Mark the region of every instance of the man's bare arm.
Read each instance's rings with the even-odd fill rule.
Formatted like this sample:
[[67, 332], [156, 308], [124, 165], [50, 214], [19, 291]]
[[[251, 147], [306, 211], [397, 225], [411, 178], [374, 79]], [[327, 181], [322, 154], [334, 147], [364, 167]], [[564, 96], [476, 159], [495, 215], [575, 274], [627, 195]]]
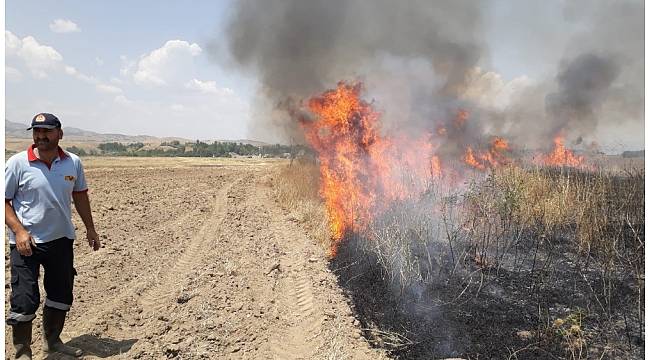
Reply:
[[101, 245], [99, 238], [95, 230], [94, 223], [93, 221], [88, 193], [84, 191], [85, 192], [73, 192], [72, 196], [74, 201], [75, 207], [83, 222], [86, 228], [87, 232], [87, 239], [89, 244], [94, 250], [98, 250]]

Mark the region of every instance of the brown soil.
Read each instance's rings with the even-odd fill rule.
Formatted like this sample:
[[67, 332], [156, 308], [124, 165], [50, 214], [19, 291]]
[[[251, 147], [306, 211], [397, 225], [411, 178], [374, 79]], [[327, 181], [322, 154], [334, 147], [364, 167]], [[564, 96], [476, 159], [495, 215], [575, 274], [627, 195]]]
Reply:
[[[86, 350], [85, 358], [156, 359], [242, 358], [251, 359], [304, 359], [333, 358], [374, 359], [385, 358], [385, 354], [370, 347], [362, 336], [360, 326], [328, 265], [323, 247], [307, 236], [304, 230], [287, 216], [270, 196], [269, 175], [275, 164], [257, 162], [210, 165], [169, 160], [168, 166], [146, 166], [147, 162], [128, 167], [102, 167], [100, 161], [86, 168], [96, 226], [105, 245], [98, 251], [92, 253], [84, 240], [85, 232], [78, 217], [74, 217], [78, 238], [75, 244], [75, 264], [78, 274], [75, 284], [75, 300], [62, 336], [63, 341]], [[33, 347], [36, 359], [41, 358], [40, 311], [34, 323]], [[5, 327], [6, 358], [13, 355], [10, 327]], [[9, 264], [6, 260], [5, 283], [9, 275]], [[7, 300], [10, 290], [5, 286]]]

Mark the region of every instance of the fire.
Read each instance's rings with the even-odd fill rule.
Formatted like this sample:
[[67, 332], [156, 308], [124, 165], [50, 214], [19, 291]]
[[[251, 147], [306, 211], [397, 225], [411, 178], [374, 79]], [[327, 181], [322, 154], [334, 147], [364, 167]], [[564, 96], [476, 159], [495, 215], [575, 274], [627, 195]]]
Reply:
[[[361, 98], [362, 85], [340, 82], [336, 87], [310, 99], [304, 104], [308, 114], [298, 118], [306, 140], [319, 156], [321, 179], [319, 192], [325, 203], [332, 236], [331, 256], [335, 256], [340, 242], [350, 232], [372, 238], [370, 227], [375, 219], [397, 201], [420, 198], [434, 183], [455, 186], [461, 183], [464, 171], [459, 172], [453, 161], [460, 162], [475, 170], [486, 171], [511, 163], [511, 148], [508, 140], [497, 136], [488, 141], [477, 139], [466, 125], [469, 120], [469, 111], [461, 109], [449, 121], [415, 137], [405, 132], [391, 131], [389, 136], [382, 134], [381, 121], [382, 114], [374, 110], [370, 104]], [[579, 166], [583, 160], [564, 147], [564, 139], [559, 136], [555, 139], [555, 150], [542, 158], [542, 163], [546, 165], [558, 165]], [[474, 139], [472, 144], [463, 143], [467, 139]]]
[[508, 150], [509, 148], [508, 142], [505, 139], [499, 138], [498, 137], [494, 139], [493, 144], [493, 148], [496, 150]]
[[442, 169], [439, 157], [433, 155], [431, 159], [431, 175], [436, 177], [440, 177], [442, 174]]
[[455, 124], [456, 128], [460, 128], [464, 127], [464, 126], [467, 121], [469, 117], [469, 111], [463, 109], [459, 109], [456, 116], [454, 124]]
[[480, 170], [484, 170], [486, 168], [485, 167], [482, 163], [478, 162], [471, 147], [467, 147], [467, 149], [464, 158], [465, 163], [471, 166]]
[[505, 139], [496, 137], [492, 142], [490, 148], [486, 151], [482, 151], [475, 153], [471, 146], [467, 147], [463, 159], [466, 164], [478, 170], [486, 170], [489, 168], [495, 168], [506, 164], [510, 162], [510, 160], [506, 155], [506, 151], [510, 150], [508, 143]]
[[561, 134], [555, 137], [554, 142], [555, 145], [553, 151], [545, 155], [542, 155], [539, 161], [537, 161], [543, 165], [554, 166], [562, 166], [579, 167], [584, 164], [584, 156], [576, 156], [572, 151], [565, 148], [564, 143], [564, 138]]
[[330, 227], [334, 241], [330, 253], [334, 255], [340, 241], [348, 231], [365, 232], [373, 219], [373, 215], [380, 213], [393, 201], [402, 200], [424, 191], [434, 176], [441, 174], [441, 165], [439, 159], [433, 155], [434, 149], [430, 134], [424, 134], [418, 140], [398, 135], [390, 137], [380, 134], [379, 113], [374, 111], [369, 104], [360, 98], [361, 84], [349, 84], [341, 82], [337, 87], [309, 100], [307, 106], [310, 112], [314, 115], [314, 119], [301, 118], [300, 122], [308, 142], [317, 151], [320, 162], [321, 182], [320, 193], [324, 200], [330, 222]]

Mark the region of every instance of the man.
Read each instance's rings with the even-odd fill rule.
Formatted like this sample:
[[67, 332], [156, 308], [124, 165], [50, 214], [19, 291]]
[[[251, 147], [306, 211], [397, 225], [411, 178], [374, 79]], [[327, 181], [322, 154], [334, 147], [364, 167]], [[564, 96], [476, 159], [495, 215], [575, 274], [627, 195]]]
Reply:
[[67, 313], [73, 301], [73, 281], [76, 274], [73, 264], [73, 241], [75, 237], [75, 229], [71, 219], [71, 197], [87, 231], [87, 240], [93, 250], [98, 250], [101, 244], [94, 227], [83, 168], [78, 156], [62, 150], [58, 145], [63, 136], [60, 120], [52, 114], [42, 113], [34, 117], [28, 130], [32, 130], [34, 143], [27, 150], [13, 156], [7, 160], [5, 168], [5, 223], [9, 229], [11, 277], [10, 311], [6, 322], [13, 327], [13, 340], [17, 359], [31, 359], [32, 322], [40, 302], [38, 282], [40, 266], [44, 268], [44, 287], [46, 294], [43, 310], [43, 350], [47, 353], [58, 352], [73, 356], [82, 356], [81, 350], [62, 343], [60, 337]]

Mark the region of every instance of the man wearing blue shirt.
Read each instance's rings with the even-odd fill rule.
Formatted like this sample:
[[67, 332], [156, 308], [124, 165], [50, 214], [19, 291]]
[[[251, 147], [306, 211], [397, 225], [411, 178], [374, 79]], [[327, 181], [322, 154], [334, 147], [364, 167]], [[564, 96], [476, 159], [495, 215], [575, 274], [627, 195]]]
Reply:
[[58, 144], [63, 135], [59, 119], [52, 114], [40, 113], [33, 118], [29, 129], [33, 131], [33, 144], [27, 150], [13, 156], [7, 160], [5, 168], [5, 223], [9, 229], [11, 277], [10, 311], [6, 322], [13, 327], [13, 341], [17, 359], [31, 359], [32, 322], [40, 302], [38, 282], [40, 266], [44, 268], [44, 285], [46, 296], [43, 308], [43, 350], [47, 353], [58, 352], [74, 356], [82, 356], [82, 350], [63, 344], [60, 338], [66, 315], [73, 301], [73, 283], [76, 272], [73, 266], [73, 243], [75, 233], [71, 218], [71, 199], [86, 228], [88, 243], [93, 250], [98, 250], [101, 245], [94, 227], [83, 168], [79, 157], [60, 148]]

